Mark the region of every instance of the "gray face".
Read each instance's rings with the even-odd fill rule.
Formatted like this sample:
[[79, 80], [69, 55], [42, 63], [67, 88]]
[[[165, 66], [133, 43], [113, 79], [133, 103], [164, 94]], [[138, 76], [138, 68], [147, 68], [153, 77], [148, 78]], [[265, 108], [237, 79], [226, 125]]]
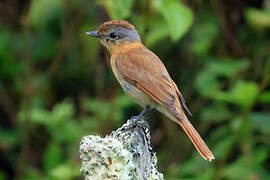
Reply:
[[141, 41], [140, 37], [137, 31], [134, 28], [133, 30], [124, 28], [122, 27], [113, 27], [109, 29], [108, 29], [106, 33], [102, 34], [101, 35], [100, 39], [101, 43], [105, 46], [118, 45], [124, 44], [126, 43], [139, 42]]

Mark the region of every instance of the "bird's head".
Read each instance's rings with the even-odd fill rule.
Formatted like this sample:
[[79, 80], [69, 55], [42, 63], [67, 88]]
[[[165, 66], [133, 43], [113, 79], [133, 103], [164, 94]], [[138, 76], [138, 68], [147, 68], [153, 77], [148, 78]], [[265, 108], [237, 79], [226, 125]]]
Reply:
[[135, 27], [128, 22], [124, 20], [112, 20], [114, 21], [109, 21], [104, 23], [99, 27], [97, 31], [92, 31], [86, 32], [86, 34], [99, 39], [100, 41], [109, 51], [122, 45], [141, 41], [140, 37]]

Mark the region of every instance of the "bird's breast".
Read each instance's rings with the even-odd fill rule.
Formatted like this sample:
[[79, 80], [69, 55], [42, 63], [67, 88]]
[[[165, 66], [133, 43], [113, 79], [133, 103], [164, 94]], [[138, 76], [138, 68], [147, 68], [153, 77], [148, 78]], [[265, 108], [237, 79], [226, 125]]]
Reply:
[[127, 81], [119, 72], [117, 69], [115, 62], [115, 58], [113, 55], [111, 58], [111, 64], [112, 70], [117, 80], [120, 84], [124, 91], [137, 103], [142, 106], [150, 105], [154, 106], [154, 104], [155, 104], [151, 98], [138, 88], [132, 84]]

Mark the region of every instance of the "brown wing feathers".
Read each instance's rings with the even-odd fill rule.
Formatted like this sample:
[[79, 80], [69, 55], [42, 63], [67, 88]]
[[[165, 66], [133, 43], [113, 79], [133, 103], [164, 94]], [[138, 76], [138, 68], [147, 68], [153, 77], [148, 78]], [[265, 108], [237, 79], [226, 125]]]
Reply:
[[[170, 105], [171, 107], [174, 105], [176, 94], [170, 82], [170, 78], [164, 66], [159, 59], [154, 59], [154, 57], [148, 49], [142, 49], [139, 54], [135, 51], [119, 54], [116, 58], [116, 66], [118, 70], [124, 77], [128, 81], [151, 97], [160, 104], [166, 106]], [[142, 61], [141, 53], [143, 53], [144, 60]], [[136, 82], [136, 84], [133, 83]]]

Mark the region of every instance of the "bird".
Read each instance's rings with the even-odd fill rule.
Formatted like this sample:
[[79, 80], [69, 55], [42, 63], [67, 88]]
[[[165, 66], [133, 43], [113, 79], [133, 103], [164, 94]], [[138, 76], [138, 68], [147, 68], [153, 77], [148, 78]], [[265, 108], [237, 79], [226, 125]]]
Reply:
[[113, 73], [125, 92], [138, 104], [143, 107], [143, 111], [137, 117], [139, 118], [152, 110], [157, 110], [179, 125], [180, 125], [191, 141], [201, 156], [206, 160], [210, 161], [216, 158], [186, 116], [184, 111], [191, 115], [191, 113], [188, 108], [183, 97], [174, 81], [173, 81], [164, 65], [157, 55], [143, 45], [139, 34], [135, 27], [126, 20], [111, 20], [100, 25], [96, 31], [88, 31], [86, 34], [99, 39], [100, 43], [107, 49], [110, 55], [110, 63]]

